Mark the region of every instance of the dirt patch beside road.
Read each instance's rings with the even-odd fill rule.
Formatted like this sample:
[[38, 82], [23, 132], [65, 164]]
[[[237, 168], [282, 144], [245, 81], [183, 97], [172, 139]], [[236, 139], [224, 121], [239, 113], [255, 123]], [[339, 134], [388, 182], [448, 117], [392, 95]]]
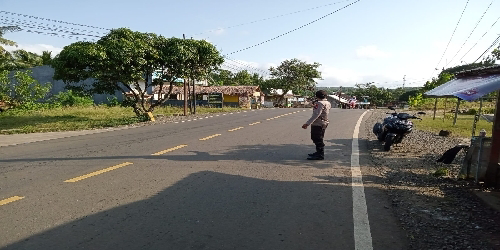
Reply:
[[[364, 123], [363, 139], [367, 140], [366, 149], [369, 153], [378, 173], [380, 185], [386, 191], [394, 213], [408, 237], [410, 249], [500, 249], [500, 214], [483, 203], [471, 192], [475, 187], [470, 183], [456, 179], [460, 169], [460, 164], [464, 156], [464, 152], [459, 153], [451, 165], [446, 165], [435, 162], [446, 150], [460, 143], [464, 143], [463, 140], [438, 136], [430, 132], [415, 130], [399, 145], [395, 146], [388, 152], [383, 151], [382, 143], [378, 142], [372, 132], [372, 128], [375, 123], [381, 121], [386, 115], [384, 110], [373, 110]], [[438, 169], [444, 167], [449, 168], [449, 176], [443, 177], [436, 177], [432, 174]]]

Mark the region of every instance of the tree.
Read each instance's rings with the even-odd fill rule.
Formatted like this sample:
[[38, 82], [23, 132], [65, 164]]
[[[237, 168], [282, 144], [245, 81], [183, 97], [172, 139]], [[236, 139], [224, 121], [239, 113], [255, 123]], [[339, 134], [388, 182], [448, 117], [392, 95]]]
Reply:
[[0, 72], [0, 101], [7, 103], [10, 106], [14, 106], [23, 105], [29, 103], [33, 103], [42, 99], [46, 97], [52, 87], [50, 83], [41, 84], [31, 76], [32, 71], [18, 71], [14, 73], [14, 76], [11, 80], [8, 76], [10, 71], [5, 70]]
[[235, 74], [228, 70], [222, 70], [222, 69], [217, 72], [213, 72], [210, 74], [209, 81], [212, 86], [257, 86], [261, 87], [265, 81], [263, 77], [257, 73], [251, 74], [246, 70], [239, 71]]
[[215, 86], [225, 86], [232, 85], [232, 82], [234, 75], [231, 71], [222, 69], [220, 69], [216, 72], [214, 72], [210, 73], [209, 77], [209, 81], [210, 85]]
[[424, 92], [431, 90], [453, 79], [454, 77], [454, 75], [445, 71], [443, 71], [443, 72], [439, 74], [438, 78], [434, 78], [430, 81], [427, 81], [422, 89]]
[[277, 68], [270, 67], [269, 71], [271, 72], [271, 79], [266, 81], [263, 85], [263, 90], [282, 89], [283, 93], [281, 94], [278, 102], [282, 102], [285, 96], [290, 90], [297, 93], [308, 90], [313, 90], [316, 85], [315, 79], [321, 78], [321, 72], [317, 71], [321, 64], [317, 63], [309, 64], [303, 61], [296, 59], [284, 60]]
[[[0, 29], [0, 45], [15, 46], [17, 46], [17, 43], [13, 41], [3, 38], [3, 35], [7, 32], [15, 32], [21, 30], [18, 26], [1, 26]], [[0, 52], [3, 53], [7, 51], [2, 47], [4, 46], [0, 46]]]
[[374, 83], [372, 82], [368, 82], [370, 83], [360, 84], [356, 84], [357, 89], [353, 90], [352, 95], [356, 96], [358, 100], [359, 99], [364, 96], [368, 96], [370, 103], [378, 106], [382, 106], [394, 100], [394, 98], [393, 94], [389, 89], [381, 88], [376, 87]]
[[43, 51], [41, 57], [42, 61], [42, 65], [50, 65], [52, 60], [52, 52], [50, 51]]
[[[151, 33], [135, 32], [125, 28], [113, 29], [109, 34], [94, 43], [90, 42], [77, 42], [65, 47], [52, 61], [52, 65], [55, 69], [54, 79], [63, 81], [71, 88], [74, 84], [87, 79], [94, 79], [90, 86], [85, 86], [91, 93], [107, 93], [112, 94], [116, 91], [120, 91], [124, 94], [128, 92], [132, 94], [134, 101], [132, 106], [137, 117], [146, 117], [146, 113], [153, 112], [155, 107], [164, 103], [169, 98], [176, 80], [180, 78], [198, 80], [203, 80], [223, 62], [223, 58], [213, 45], [203, 40], [186, 40], [175, 38], [167, 38]], [[146, 97], [147, 89], [157, 87], [160, 94], [165, 88], [169, 85], [167, 94], [158, 96], [158, 101], [149, 105]], [[160, 71], [157, 79], [152, 80], [152, 73]], [[140, 82], [145, 82], [142, 87]]]

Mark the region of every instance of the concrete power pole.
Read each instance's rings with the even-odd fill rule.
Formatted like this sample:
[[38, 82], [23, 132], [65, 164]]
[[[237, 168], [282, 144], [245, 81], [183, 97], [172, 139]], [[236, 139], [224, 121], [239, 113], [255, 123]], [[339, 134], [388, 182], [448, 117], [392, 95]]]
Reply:
[[404, 75], [403, 82], [403, 91], [405, 87], [406, 78], [406, 75]]
[[[184, 116], [187, 116], [187, 112], [188, 102], [187, 97], [188, 99], [188, 90], [186, 82], [186, 79], [183, 79], [184, 95]], [[185, 39], [185, 34], [183, 34], [183, 39]]]

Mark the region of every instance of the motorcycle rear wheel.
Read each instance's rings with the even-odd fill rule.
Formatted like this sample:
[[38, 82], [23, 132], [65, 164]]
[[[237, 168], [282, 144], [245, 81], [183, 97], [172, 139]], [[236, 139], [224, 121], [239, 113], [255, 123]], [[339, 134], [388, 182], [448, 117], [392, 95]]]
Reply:
[[385, 140], [384, 149], [386, 151], [390, 151], [390, 149], [393, 143], [393, 138], [389, 136], [386, 136]]

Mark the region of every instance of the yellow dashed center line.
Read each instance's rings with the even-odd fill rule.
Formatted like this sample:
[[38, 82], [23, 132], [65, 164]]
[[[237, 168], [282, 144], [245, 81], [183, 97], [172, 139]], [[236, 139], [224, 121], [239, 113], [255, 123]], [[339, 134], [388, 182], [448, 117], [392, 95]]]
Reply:
[[257, 122], [249, 124], [249, 126], [251, 126], [256, 125], [262, 123], [260, 122]]
[[0, 200], [0, 206], [5, 205], [9, 203], [17, 201], [22, 199], [26, 197], [14, 196], [3, 200]]
[[237, 128], [236, 128], [228, 130], [230, 132], [231, 132], [245, 128], [243, 127], [239, 127]]
[[73, 183], [84, 179], [98, 175], [104, 173], [120, 168], [125, 166], [133, 164], [134, 163], [128, 162], [127, 162], [107, 168], [97, 171], [84, 175], [77, 177], [65, 181], [63, 182]]
[[220, 134], [214, 134], [216, 135], [212, 135], [198, 140], [203, 141], [208, 140], [215, 137], [222, 135]]
[[152, 154], [152, 155], [157, 156], [173, 151], [179, 149], [186, 147], [188, 146], [186, 145], [181, 145], [168, 149]]

